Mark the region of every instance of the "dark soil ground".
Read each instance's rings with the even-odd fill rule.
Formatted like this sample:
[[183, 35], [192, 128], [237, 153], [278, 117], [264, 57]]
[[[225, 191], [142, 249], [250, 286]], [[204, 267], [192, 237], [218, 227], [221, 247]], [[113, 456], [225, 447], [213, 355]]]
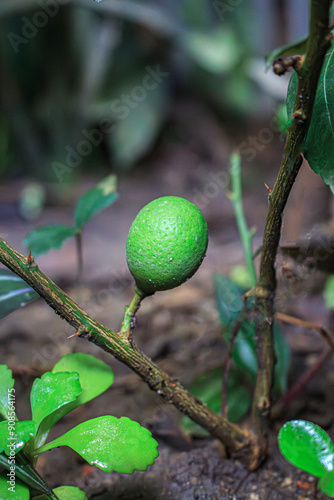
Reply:
[[[64, 447], [40, 456], [38, 471], [52, 487], [63, 484], [75, 485], [86, 491], [89, 499], [100, 500], [235, 499], [264, 500], [326, 498], [317, 493], [315, 479], [289, 465], [279, 454], [276, 441], [278, 430], [287, 419], [302, 418], [318, 423], [334, 436], [333, 361], [328, 361], [289, 406], [283, 408], [272, 423], [269, 458], [258, 471], [250, 473], [239, 464], [224, 458], [220, 443], [213, 439], [190, 439], [179, 427], [180, 414], [161, 400], [132, 372], [109, 355], [82, 339], [66, 340], [73, 330], [61, 321], [46, 304], [39, 300], [1, 320], [1, 363], [6, 363], [15, 373], [17, 386], [16, 401], [19, 418], [29, 418], [29, 390], [35, 376], [47, 371], [64, 353], [79, 351], [91, 353], [111, 365], [115, 373], [115, 383], [105, 394], [69, 415], [55, 426], [54, 437], [84, 420], [105, 414], [131, 417], [149, 428], [159, 443], [160, 456], [146, 473], [135, 473], [131, 476], [105, 473], [84, 463], [77, 454]], [[99, 215], [86, 228], [84, 234], [84, 251], [85, 269], [83, 290], [75, 287], [76, 262], [74, 242], [68, 241], [61, 250], [52, 252], [37, 259], [39, 267], [103, 324], [118, 330], [124, 307], [131, 298], [133, 285], [125, 261], [125, 243], [128, 230], [135, 215], [144, 204], [161, 195], [179, 195], [197, 203], [207, 219], [210, 233], [210, 242], [206, 259], [197, 274], [186, 284], [174, 290], [157, 294], [145, 300], [138, 314], [135, 342], [164, 369], [187, 386], [201, 371], [223, 362], [226, 348], [222, 340], [213, 284], [214, 272], [228, 274], [232, 267], [244, 261], [231, 206], [225, 194], [226, 180], [227, 160], [231, 145], [215, 126], [202, 137], [198, 136], [187, 144], [162, 148], [142, 166], [119, 178], [120, 198], [114, 206]], [[19, 251], [24, 251], [21, 240], [36, 224], [71, 223], [73, 206], [77, 198], [100, 179], [91, 176], [77, 185], [56, 184], [46, 186], [48, 203], [39, 221], [26, 221], [17, 212], [18, 193], [27, 181], [12, 181], [0, 187], [0, 234]], [[320, 292], [325, 278], [320, 272], [280, 256], [278, 264], [279, 276], [278, 306], [280, 311], [314, 322], [330, 330], [331, 315], [326, 309]], [[260, 247], [267, 206], [267, 193], [263, 184], [273, 185], [280, 158], [281, 143], [274, 141], [257, 155], [256, 164], [244, 161], [245, 208], [249, 225], [258, 227], [253, 247]], [[301, 234], [326, 219], [327, 193], [305, 167], [294, 191], [286, 216], [283, 238], [290, 243], [299, 240]], [[281, 323], [292, 352], [292, 362], [289, 380], [290, 385], [315, 362], [327, 346], [317, 331]]]

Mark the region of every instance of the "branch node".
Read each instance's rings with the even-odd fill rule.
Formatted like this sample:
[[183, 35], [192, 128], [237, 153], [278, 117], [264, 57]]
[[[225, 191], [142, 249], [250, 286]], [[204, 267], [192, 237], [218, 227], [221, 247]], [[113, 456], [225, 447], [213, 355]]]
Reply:
[[298, 123], [302, 123], [306, 121], [307, 117], [305, 113], [304, 113], [302, 109], [299, 109], [292, 113], [292, 115], [296, 120]]
[[66, 338], [69, 339], [76, 337], [90, 338], [90, 336], [89, 329], [83, 326], [81, 326], [76, 333]]
[[303, 66], [304, 58], [306, 56], [298, 55], [293, 55], [291, 56], [283, 57], [279, 57], [274, 60], [273, 65], [273, 70], [276, 75], [281, 76], [291, 69], [294, 69], [299, 74]]

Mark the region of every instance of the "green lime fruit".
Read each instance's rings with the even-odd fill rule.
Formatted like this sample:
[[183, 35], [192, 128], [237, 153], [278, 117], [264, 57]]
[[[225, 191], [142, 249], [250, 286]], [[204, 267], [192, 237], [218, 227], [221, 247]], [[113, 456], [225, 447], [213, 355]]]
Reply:
[[198, 207], [187, 200], [177, 196], [169, 196], [156, 199], [142, 208], [132, 223], [127, 240], [126, 252], [128, 267], [135, 280], [138, 290], [147, 294], [152, 294], [157, 291], [167, 290], [179, 286], [190, 278], [199, 267], [205, 255], [208, 242], [208, 229], [206, 221]]

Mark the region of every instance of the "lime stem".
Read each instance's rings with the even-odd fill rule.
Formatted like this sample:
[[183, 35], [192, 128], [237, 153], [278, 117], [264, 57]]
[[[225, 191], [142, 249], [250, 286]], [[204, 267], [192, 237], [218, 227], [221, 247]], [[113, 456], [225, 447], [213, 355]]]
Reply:
[[124, 315], [121, 328], [120, 333], [125, 333], [130, 334], [133, 328], [133, 324], [135, 316], [141, 304], [141, 301], [147, 296], [135, 287], [135, 293], [129, 305], [125, 309]]

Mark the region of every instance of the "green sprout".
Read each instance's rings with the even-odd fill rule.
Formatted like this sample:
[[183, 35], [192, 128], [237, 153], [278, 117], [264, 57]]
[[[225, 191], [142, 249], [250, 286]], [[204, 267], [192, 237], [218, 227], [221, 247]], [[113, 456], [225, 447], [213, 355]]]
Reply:
[[82, 275], [83, 267], [82, 244], [82, 232], [84, 227], [92, 217], [115, 202], [118, 198], [116, 180], [116, 175], [109, 175], [100, 182], [93, 188], [87, 191], [78, 201], [74, 213], [74, 226], [68, 226], [63, 224], [47, 225], [41, 226], [31, 231], [24, 240], [24, 244], [34, 257], [45, 253], [53, 249], [59, 249], [68, 238], [75, 237], [77, 247], [78, 265], [78, 274], [79, 280]]
[[284, 457], [291, 463], [300, 469], [319, 478], [318, 486], [321, 491], [334, 499], [334, 446], [332, 441], [326, 432], [319, 426], [311, 422], [303, 420], [294, 420], [284, 424], [279, 433], [278, 440], [280, 450]]
[[153, 464], [158, 455], [157, 448], [158, 444], [152, 437], [150, 432], [138, 423], [126, 417], [117, 418], [113, 416], [107, 415], [91, 419], [78, 425], [59, 437], [46, 443], [50, 430], [60, 419], [71, 411], [98, 396], [108, 389], [113, 384], [114, 374], [108, 365], [90, 355], [81, 353], [66, 354], [59, 360], [50, 372], [45, 373], [34, 381], [30, 396], [32, 420], [19, 421], [15, 412], [15, 390], [11, 370], [5, 365], [0, 365], [0, 465], [6, 469], [0, 476], [0, 497], [9, 500], [23, 500], [31, 498], [42, 500], [48, 498], [62, 500], [84, 500], [87, 496], [78, 488], [63, 486], [52, 491], [35, 470], [38, 455], [55, 447], [67, 446], [73, 449], [89, 463], [106, 472], [114, 471], [125, 474], [132, 474], [135, 470], [144, 471]]

